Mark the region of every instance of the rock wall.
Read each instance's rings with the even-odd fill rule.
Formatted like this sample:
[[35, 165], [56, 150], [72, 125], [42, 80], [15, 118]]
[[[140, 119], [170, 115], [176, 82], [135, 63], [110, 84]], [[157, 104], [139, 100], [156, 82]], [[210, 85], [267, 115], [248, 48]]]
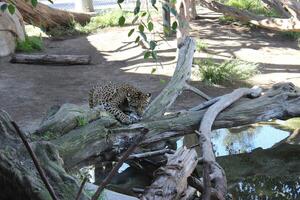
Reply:
[[[8, 12], [8, 10], [4, 11], [4, 12], [0, 11], [0, 57], [6, 56], [11, 54], [15, 51], [17, 39], [22, 40], [26, 39], [25, 38], [25, 32], [23, 19], [21, 15], [17, 9], [13, 15]], [[4, 2], [0, 2], [0, 6], [4, 4]]]

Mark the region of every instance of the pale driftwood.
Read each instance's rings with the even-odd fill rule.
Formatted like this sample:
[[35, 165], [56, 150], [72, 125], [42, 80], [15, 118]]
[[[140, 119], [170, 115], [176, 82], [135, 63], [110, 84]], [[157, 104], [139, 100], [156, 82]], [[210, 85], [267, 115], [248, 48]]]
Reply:
[[267, 4], [269, 8], [274, 9], [275, 9], [277, 13], [278, 13], [282, 16], [286, 18], [292, 17], [291, 16], [291, 14], [287, 11], [286, 11], [282, 5], [283, 4], [279, 1], [281, 0], [262, 0], [263, 3]]
[[[83, 25], [87, 23], [88, 22], [92, 16], [88, 14], [82, 13], [71, 12], [52, 8], [44, 4], [40, 3], [38, 3], [36, 7], [33, 7], [30, 2], [27, 2], [23, 0], [13, 0], [12, 2], [14, 3], [22, 15], [24, 19], [24, 21], [35, 26], [41, 27], [45, 30], [49, 30], [56, 27], [60, 26], [65, 27], [69, 27], [74, 21], [78, 22]], [[3, 1], [7, 2], [11, 1], [5, 0]]]
[[168, 149], [161, 149], [163, 150], [158, 150], [149, 152], [134, 154], [131, 155], [127, 158], [130, 159], [140, 159], [150, 157], [161, 155], [168, 154], [174, 154], [174, 150]]
[[85, 65], [90, 64], [92, 58], [88, 55], [58, 55], [52, 54], [54, 55], [46, 54], [41, 55], [31, 54], [16, 54], [12, 56], [11, 62], [14, 63], [34, 64], [39, 64], [58, 65]]
[[[243, 22], [248, 22], [257, 26], [272, 30], [279, 31], [287, 31], [300, 32], [300, 17], [296, 14], [300, 11], [297, 11], [298, 6], [293, 6], [286, 4], [285, 5], [285, 6], [291, 15], [291, 17], [289, 18], [275, 18], [267, 17], [255, 14], [246, 10], [241, 10], [237, 8], [230, 6], [228, 6], [213, 0], [202, 0], [201, 3], [204, 6], [214, 11], [222, 13], [225, 15], [233, 17]], [[284, 2], [284, 0], [279, 1]]]
[[162, 199], [169, 200], [173, 200], [180, 199], [184, 198], [185, 192], [187, 188], [187, 179], [191, 174], [194, 170], [198, 162], [196, 150], [192, 149], [187, 149], [183, 147], [178, 150], [172, 155], [168, 156], [168, 161], [166, 166], [159, 168], [156, 172], [157, 177], [155, 181], [151, 185], [149, 188], [147, 188], [144, 194], [141, 198], [143, 200], [164, 200]]
[[178, 55], [178, 59], [174, 74], [171, 80], [158, 96], [152, 101], [148, 108], [145, 112], [143, 116], [144, 119], [152, 119], [156, 118], [161, 117], [183, 91], [186, 84], [186, 81], [190, 78], [191, 70], [195, 48], [195, 42], [192, 38], [188, 37], [183, 41], [183, 47], [179, 48]]
[[198, 133], [199, 137], [199, 143], [201, 147], [201, 157], [203, 161], [203, 177], [204, 185], [203, 200], [209, 200], [211, 195], [211, 182], [215, 183], [215, 187], [217, 194], [218, 199], [225, 200], [227, 192], [227, 182], [224, 170], [222, 168], [216, 161], [210, 137], [211, 137], [211, 132], [213, 124], [218, 114], [233, 103], [242, 97], [248, 95], [253, 94], [259, 96], [261, 92], [260, 88], [251, 89], [245, 88], [239, 88], [234, 91], [230, 94], [228, 94], [220, 98], [221, 99], [207, 109], [201, 121]]
[[187, 84], [188, 79], [190, 78], [194, 52], [195, 50], [195, 42], [191, 37], [186, 37], [178, 51], [178, 59], [174, 74], [171, 80], [158, 96], [152, 101], [148, 108], [144, 113], [143, 118], [147, 120], [158, 118], [162, 116], [167, 110], [175, 101], [177, 97], [181, 94], [183, 90], [189, 90], [196, 93], [206, 99], [209, 99], [210, 97], [202, 92], [198, 89]]

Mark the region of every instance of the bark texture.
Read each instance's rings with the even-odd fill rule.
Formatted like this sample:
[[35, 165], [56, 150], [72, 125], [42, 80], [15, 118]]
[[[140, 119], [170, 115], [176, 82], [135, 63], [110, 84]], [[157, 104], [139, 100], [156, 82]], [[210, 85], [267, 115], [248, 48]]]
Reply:
[[29, 1], [28, 2], [23, 0], [13, 0], [14, 3], [21, 14], [22, 14], [24, 21], [30, 24], [40, 27], [44, 28], [46, 30], [60, 26], [67, 27], [75, 21], [83, 25], [90, 21], [91, 15], [83, 13], [79, 13], [66, 11], [52, 8], [44, 4], [40, 3], [38, 3], [36, 7], [33, 7]]
[[191, 174], [194, 170], [198, 162], [196, 150], [192, 149], [181, 148], [175, 152], [175, 154], [168, 156], [168, 161], [166, 166], [160, 168], [155, 172], [158, 177], [156, 179], [151, 185], [145, 192], [145, 194], [140, 198], [143, 200], [161, 200], [165, 199], [165, 200], [169, 199], [170, 200], [183, 199], [186, 194], [184, 193], [187, 189], [187, 179]]
[[[278, 17], [268, 17], [252, 13], [246, 10], [241, 10], [232, 6], [228, 6], [213, 0], [201, 0], [201, 4], [206, 7], [214, 11], [222, 13], [225, 15], [232, 17], [241, 21], [253, 24], [257, 26], [272, 30], [279, 31], [285, 31], [300, 32], [300, 23], [299, 8], [300, 3], [295, 1], [279, 0], [271, 3], [276, 3], [277, 10], [281, 10], [280, 13], [284, 12], [283, 16], [282, 18]], [[285, 17], [288, 15], [290, 17]]]
[[88, 55], [50, 55], [46, 54], [42, 55], [24, 54], [16, 54], [12, 56], [11, 62], [14, 63], [34, 64], [38, 64], [57, 65], [85, 65], [90, 64], [92, 58]]

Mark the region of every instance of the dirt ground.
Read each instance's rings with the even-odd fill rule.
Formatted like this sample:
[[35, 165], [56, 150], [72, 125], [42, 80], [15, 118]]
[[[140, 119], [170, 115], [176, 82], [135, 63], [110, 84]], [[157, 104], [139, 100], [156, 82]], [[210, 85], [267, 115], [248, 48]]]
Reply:
[[[46, 111], [53, 105], [67, 103], [83, 104], [87, 103], [87, 93], [93, 83], [109, 80], [113, 80], [130, 83], [156, 96], [166, 84], [161, 81], [169, 81], [175, 66], [176, 42], [174, 37], [167, 42], [159, 41], [159, 59], [163, 66], [148, 60], [143, 60], [143, 49], [133, 42], [135, 37], [128, 38], [127, 34], [131, 27], [109, 28], [92, 35], [57, 41], [46, 39], [43, 53], [60, 54], [87, 54], [92, 56], [92, 65], [70, 66], [58, 66], [13, 64], [9, 63], [9, 58], [0, 58], [0, 108], [5, 110], [27, 131], [33, 130], [40, 122]], [[210, 57], [217, 60], [222, 60], [234, 57], [259, 63], [262, 73], [252, 78], [249, 82], [267, 87], [274, 83], [282, 81], [290, 81], [300, 87], [300, 52], [296, 42], [268, 31], [258, 29], [254, 30], [233, 25], [221, 25], [216, 18], [216, 14], [203, 9], [200, 14], [201, 19], [193, 21], [191, 25], [193, 29], [192, 34], [196, 38], [200, 38], [208, 44], [209, 53], [200, 53], [196, 52], [195, 57]], [[191, 81], [194, 86], [211, 96], [217, 96], [230, 91], [239, 86], [208, 86], [202, 83], [194, 76]], [[178, 99], [173, 109], [182, 109], [198, 104], [203, 100], [199, 97], [189, 92], [184, 92]], [[151, 75], [152, 67], [156, 67], [157, 71]], [[160, 39], [156, 35], [154, 39]]]

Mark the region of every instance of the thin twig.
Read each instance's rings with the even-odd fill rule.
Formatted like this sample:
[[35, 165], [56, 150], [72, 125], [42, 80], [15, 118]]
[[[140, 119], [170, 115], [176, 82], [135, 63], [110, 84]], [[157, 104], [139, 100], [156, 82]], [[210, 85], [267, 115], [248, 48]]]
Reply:
[[170, 154], [174, 154], [175, 151], [170, 149], [162, 149], [160, 150], [159, 150], [148, 152], [136, 154], [133, 154], [128, 157], [128, 159], [140, 159], [144, 158], [157, 156], [159, 155], [163, 155], [167, 153]]
[[78, 192], [76, 196], [75, 200], [79, 200], [81, 194], [86, 183], [88, 179], [86, 176], [85, 177], [82, 182]]
[[127, 159], [129, 156], [135, 149], [144, 138], [144, 137], [149, 131], [149, 130], [145, 128], [141, 130], [141, 135], [139, 135], [129, 148], [128, 148], [120, 159], [110, 172], [106, 178], [105, 178], [101, 184], [97, 189], [91, 200], [97, 200], [99, 197], [101, 193], [107, 184], [109, 184], [114, 175], [116, 174], [118, 170], [123, 164]]
[[198, 111], [208, 107], [220, 100], [221, 97], [217, 97], [215, 98], [214, 98], [208, 101], [202, 103], [197, 106], [196, 106], [192, 108], [188, 110], [190, 111]]
[[38, 172], [41, 177], [42, 180], [51, 196], [53, 200], [58, 200], [58, 197], [56, 196], [52, 186], [50, 184], [47, 179], [44, 171], [40, 165], [38, 160], [35, 154], [23, 133], [21, 131], [17, 124], [13, 121], [11, 121], [11, 123], [14, 127], [16, 131], [16, 132], [21, 139], [26, 148], [30, 155]]

